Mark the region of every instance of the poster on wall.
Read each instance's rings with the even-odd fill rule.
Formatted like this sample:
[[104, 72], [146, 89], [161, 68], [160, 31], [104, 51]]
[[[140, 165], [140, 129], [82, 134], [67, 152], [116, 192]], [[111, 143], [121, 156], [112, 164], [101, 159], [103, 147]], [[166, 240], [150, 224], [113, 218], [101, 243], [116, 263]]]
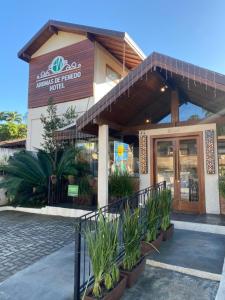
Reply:
[[116, 141], [114, 141], [114, 162], [112, 170], [113, 171], [118, 170], [116, 171], [125, 172], [128, 170], [128, 156], [129, 146], [128, 144]]
[[61, 103], [89, 97], [93, 96], [94, 65], [94, 43], [87, 39], [78, 43], [65, 47], [31, 59], [30, 63], [29, 82], [29, 108], [33, 108], [47, 105], [49, 97], [51, 97], [55, 103]]

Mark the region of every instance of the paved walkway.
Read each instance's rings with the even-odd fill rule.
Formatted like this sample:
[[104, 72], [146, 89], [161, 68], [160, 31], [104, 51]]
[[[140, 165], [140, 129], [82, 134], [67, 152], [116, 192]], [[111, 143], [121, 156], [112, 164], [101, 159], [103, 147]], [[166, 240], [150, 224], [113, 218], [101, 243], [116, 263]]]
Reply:
[[135, 286], [125, 292], [122, 300], [178, 300], [215, 300], [215, 298], [219, 284], [219, 282], [212, 281], [186, 275], [176, 272], [168, 270], [146, 266], [145, 272], [140, 278]]
[[12, 275], [37, 261], [41, 258], [52, 253], [71, 242], [74, 240], [74, 219], [70, 218], [57, 217], [15, 212], [9, 212], [5, 211], [0, 213], [0, 282]]
[[73, 298], [74, 263], [74, 243], [70, 243], [70, 244], [51, 254], [39, 260], [39, 261], [15, 274], [0, 284], [0, 299], [3, 300], [72, 300]]
[[[15, 274], [0, 284], [0, 300], [41, 300], [72, 300], [73, 295], [74, 253], [74, 242], [51, 254], [41, 259], [32, 265]], [[152, 267], [147, 265], [145, 273], [140, 278], [136, 286], [129, 290], [126, 290], [123, 300], [146, 300], [150, 299], [157, 300], [214, 300], [219, 286], [219, 282], [183, 274], [166, 269]], [[216, 237], [212, 234], [199, 233], [180, 230], [175, 230], [175, 234], [173, 239], [163, 244], [160, 250], [160, 255], [152, 255], [151, 259], [155, 258], [155, 260], [176, 265], [180, 265], [189, 268], [196, 268], [210, 272], [221, 273], [223, 262], [224, 253], [216, 248], [224, 247], [225, 237], [220, 235]], [[212, 242], [214, 242], [215, 246], [211, 246]], [[83, 265], [81, 265], [81, 270], [83, 269]], [[202, 235], [199, 238], [198, 234]]]
[[220, 235], [200, 232], [196, 232], [185, 230], [177, 230], [176, 228], [173, 238], [169, 241], [162, 243], [159, 254], [156, 252], [149, 256], [150, 259], [164, 263], [182, 267], [189, 268], [211, 273], [217, 274], [221, 274], [223, 266], [225, 254], [225, 235]]
[[[1, 212], [0, 217], [0, 275], [2, 279], [0, 286], [0, 300], [53, 300], [69, 300], [73, 297], [74, 255], [74, 243], [70, 243], [74, 238], [74, 219], [68, 218], [44, 216], [11, 212]], [[181, 230], [176, 230], [172, 240], [162, 244], [160, 254], [154, 253], [149, 258], [157, 262], [195, 269], [215, 274], [221, 274], [225, 252], [225, 236], [213, 234]], [[219, 285], [218, 281], [205, 279], [183, 274], [170, 270], [152, 267], [147, 265], [144, 275], [140, 279], [135, 287], [126, 291], [123, 300], [145, 300], [149, 299], [158, 300], [214, 300]]]

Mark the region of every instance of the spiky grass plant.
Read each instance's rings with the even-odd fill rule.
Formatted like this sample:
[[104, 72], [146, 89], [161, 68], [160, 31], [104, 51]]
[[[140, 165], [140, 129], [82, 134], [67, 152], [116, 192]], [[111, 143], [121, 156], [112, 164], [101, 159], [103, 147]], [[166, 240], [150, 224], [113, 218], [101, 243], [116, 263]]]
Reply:
[[110, 290], [116, 285], [119, 280], [120, 275], [119, 270], [116, 264], [116, 259], [118, 252], [118, 231], [119, 223], [118, 219], [109, 220], [108, 218], [104, 218], [101, 211], [99, 213], [99, 219], [96, 225], [95, 230], [88, 229], [85, 233], [88, 249], [89, 254], [91, 261], [94, 278], [93, 295], [97, 298], [101, 298], [103, 293], [102, 284], [103, 282], [106, 289]]
[[145, 238], [146, 242], [150, 242], [156, 240], [158, 231], [160, 214], [159, 207], [159, 202], [158, 195], [156, 194], [151, 197], [149, 197], [146, 203], [145, 212], [146, 210], [145, 223], [146, 236]]
[[125, 253], [123, 261], [123, 268], [126, 270], [131, 271], [139, 261], [141, 254], [140, 243], [141, 245], [142, 230], [139, 221], [140, 208], [136, 208], [133, 212], [127, 204], [127, 206], [123, 215], [123, 239], [125, 251]]
[[168, 189], [164, 189], [166, 190], [161, 191], [160, 198], [160, 202], [161, 220], [161, 229], [164, 231], [166, 231], [170, 225], [170, 215], [171, 211], [172, 203], [171, 191]]

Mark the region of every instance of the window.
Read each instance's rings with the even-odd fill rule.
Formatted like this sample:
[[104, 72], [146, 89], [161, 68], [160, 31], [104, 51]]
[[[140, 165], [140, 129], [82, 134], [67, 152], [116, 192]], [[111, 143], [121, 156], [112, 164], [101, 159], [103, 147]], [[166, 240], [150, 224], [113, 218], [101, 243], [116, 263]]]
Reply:
[[106, 82], [112, 83], [110, 82], [118, 83], [121, 78], [121, 75], [117, 72], [112, 69], [112, 68], [107, 65], [106, 68]]

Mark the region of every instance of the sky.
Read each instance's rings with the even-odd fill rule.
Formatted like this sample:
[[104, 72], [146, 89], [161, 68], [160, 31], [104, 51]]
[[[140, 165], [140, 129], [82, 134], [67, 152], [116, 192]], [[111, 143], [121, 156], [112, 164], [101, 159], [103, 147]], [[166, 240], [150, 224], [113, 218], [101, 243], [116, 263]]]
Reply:
[[46, 0], [31, 1], [19, 0], [1, 1], [0, 20], [0, 33], [1, 39], [0, 46], [1, 64], [0, 87], [0, 111], [17, 111], [23, 114], [27, 112], [28, 79], [28, 64], [17, 58], [17, 53], [32, 36], [50, 19], [70, 22], [74, 23], [127, 32], [147, 55], [155, 51], [225, 74], [225, 0], [123, 0], [104, 1], [100, 0], [85, 0], [81, 1], [69, 0], [60, 1]]

